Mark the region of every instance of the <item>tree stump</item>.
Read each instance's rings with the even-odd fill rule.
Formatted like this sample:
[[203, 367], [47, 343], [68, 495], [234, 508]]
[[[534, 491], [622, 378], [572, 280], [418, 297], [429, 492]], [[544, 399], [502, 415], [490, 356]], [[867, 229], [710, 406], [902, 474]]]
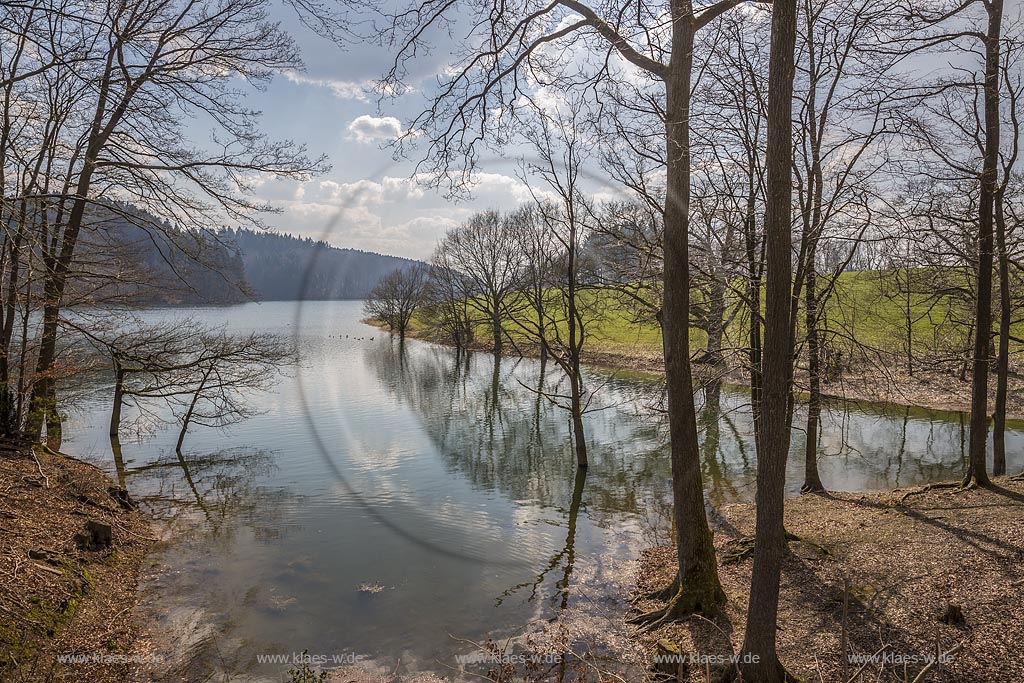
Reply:
[[84, 550], [97, 550], [112, 547], [112, 528], [110, 524], [94, 520], [91, 520], [86, 523], [86, 531], [75, 535], [75, 540], [78, 546]]
[[949, 603], [942, 615], [939, 617], [939, 621], [948, 625], [960, 625], [966, 622], [962, 609], [959, 605]]

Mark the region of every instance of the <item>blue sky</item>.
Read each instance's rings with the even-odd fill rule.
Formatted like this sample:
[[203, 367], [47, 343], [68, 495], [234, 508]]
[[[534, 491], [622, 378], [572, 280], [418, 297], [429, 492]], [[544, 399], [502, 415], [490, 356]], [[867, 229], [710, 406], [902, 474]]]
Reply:
[[416, 258], [427, 258], [443, 232], [481, 208], [509, 208], [529, 198], [528, 188], [516, 179], [516, 161], [499, 159], [485, 160], [479, 184], [470, 199], [454, 203], [412, 181], [416, 159], [396, 160], [386, 145], [402, 130], [402, 124], [423, 108], [428, 90], [451, 56], [442, 48], [415, 65], [414, 92], [381, 102], [369, 88], [391, 65], [385, 49], [361, 43], [342, 48], [306, 29], [291, 11], [281, 8], [278, 17], [296, 40], [307, 68], [302, 72], [277, 76], [265, 91], [251, 94], [247, 104], [263, 112], [262, 129], [273, 139], [289, 139], [308, 146], [311, 156], [327, 153], [333, 171], [305, 183], [268, 180], [256, 188], [256, 195], [282, 209], [283, 214], [266, 216], [266, 221], [278, 231], [325, 239], [335, 245]]

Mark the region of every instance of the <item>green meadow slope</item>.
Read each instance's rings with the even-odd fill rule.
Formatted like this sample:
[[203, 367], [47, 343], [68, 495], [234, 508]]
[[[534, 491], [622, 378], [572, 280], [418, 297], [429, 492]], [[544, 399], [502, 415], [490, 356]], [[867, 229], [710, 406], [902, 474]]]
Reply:
[[[906, 271], [862, 271], [841, 273], [822, 308], [821, 321], [826, 392], [853, 398], [882, 399], [942, 408], [964, 408], [970, 398], [962, 376], [967, 364], [972, 330], [969, 298], [959, 293], [967, 279], [962, 272], [946, 271], [941, 277], [921, 269]], [[630, 303], [630, 298], [607, 287], [585, 289], [581, 295], [586, 331], [585, 359], [592, 364], [649, 372], [662, 372], [662, 334], [657, 322]], [[744, 349], [749, 332], [749, 316], [739, 294], [740, 282], [728, 293], [727, 321], [723, 346], [727, 366], [726, 379], [743, 382], [746, 362]], [[508, 319], [503, 326], [512, 344], [506, 344], [506, 352], [535, 355], [538, 351], [520, 324]], [[443, 342], [424, 311], [413, 317], [409, 336]], [[1011, 379], [1011, 411], [1024, 415], [1024, 388], [1014, 375]], [[474, 349], [490, 349], [490, 325], [482, 320], [476, 325]], [[691, 328], [691, 350], [698, 359], [707, 345], [707, 332], [696, 327]], [[1021, 343], [1011, 341], [1011, 370], [1018, 369]], [[1024, 339], [1024, 322], [1015, 319], [1011, 335]], [[799, 344], [803, 338], [803, 302], [796, 335]], [[702, 293], [694, 291], [694, 306], [702, 305]], [[801, 384], [803, 357], [797, 367], [797, 385]]]

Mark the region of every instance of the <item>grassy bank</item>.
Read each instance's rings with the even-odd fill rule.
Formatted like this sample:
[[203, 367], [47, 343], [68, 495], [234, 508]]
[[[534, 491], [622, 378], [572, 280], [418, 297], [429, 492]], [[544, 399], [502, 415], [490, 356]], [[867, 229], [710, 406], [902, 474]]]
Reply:
[[[15, 682], [84, 681], [111, 683], [128, 680], [129, 657], [136, 654], [132, 615], [140, 569], [152, 541], [148, 521], [129, 499], [122, 496], [100, 469], [69, 457], [36, 449], [34, 453], [0, 455], [0, 527], [4, 538], [0, 550], [0, 680]], [[66, 655], [83, 657], [90, 660], [63, 664], [57, 659]], [[110, 532], [109, 546], [104, 539], [107, 528]]]
[[[825, 375], [822, 392], [833, 397], [896, 403], [945, 410], [968, 410], [970, 393], [966, 351], [970, 332], [962, 302], [951, 295], [899, 294], [908, 276], [907, 272], [868, 271], [843, 273], [822, 312]], [[640, 319], [621, 296], [607, 289], [590, 289], [582, 293], [587, 335], [584, 357], [587, 363], [614, 369], [654, 373], [663, 373], [662, 338], [657, 321]], [[743, 309], [729, 315], [723, 345], [727, 368], [722, 378], [735, 383], [747, 383], [745, 347], [749, 332], [749, 321]], [[1016, 418], [1024, 417], [1024, 371], [1019, 358], [1020, 344], [1012, 341], [1008, 414]], [[517, 324], [508, 321], [503, 327], [510, 341], [505, 344], [505, 353], [537, 356], [538, 350]], [[445, 343], [424, 313], [419, 311], [410, 322], [409, 337]], [[474, 350], [488, 350], [491, 346], [490, 327], [482, 322], [475, 330]], [[691, 327], [691, 350], [697, 359], [708, 343], [705, 331]], [[798, 390], [805, 389], [806, 375], [801, 357], [795, 376]], [[1013, 330], [1014, 337], [1024, 338], [1024, 323], [1018, 323]], [[922, 280], [926, 273], [911, 270], [910, 280]], [[707, 368], [699, 368], [698, 376], [708, 376]], [[914, 358], [908, 359], [908, 344]], [[990, 382], [993, 401], [995, 387]]]
[[[948, 652], [946, 664], [930, 669], [921, 681], [988, 683], [1024, 680], [1024, 655], [1017, 646], [1024, 634], [1024, 483], [999, 477], [993, 490], [944, 488], [865, 495], [804, 496], [786, 503], [786, 529], [802, 540], [791, 542], [784, 562], [780, 606], [779, 653], [789, 670], [805, 681], [847, 681], [861, 664], [843, 665], [842, 642], [846, 638], [848, 657], [874, 657], [860, 681], [914, 681], [926, 665], [925, 656]], [[749, 541], [755, 523], [752, 504], [726, 506], [715, 540], [721, 576], [729, 601], [721, 614], [665, 626], [636, 637], [649, 652], [677, 650], [688, 662], [678, 673], [682, 682], [708, 681], [708, 661], [731, 657], [742, 645], [751, 569]], [[660, 546], [647, 552], [642, 559], [638, 587], [641, 595], [666, 585], [674, 575], [675, 549]], [[642, 599], [637, 609], [655, 609], [659, 603]]]

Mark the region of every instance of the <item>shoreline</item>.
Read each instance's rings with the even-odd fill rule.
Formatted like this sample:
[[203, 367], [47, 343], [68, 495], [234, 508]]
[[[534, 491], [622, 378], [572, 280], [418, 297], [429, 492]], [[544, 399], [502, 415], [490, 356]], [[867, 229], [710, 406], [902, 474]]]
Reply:
[[[947, 374], [919, 369], [912, 378], [901, 371], [886, 373], [850, 373], [838, 382], [822, 383], [822, 398], [830, 401], [850, 401], [940, 412], [970, 413], [970, 384]], [[588, 351], [584, 349], [582, 360], [586, 365], [616, 372], [628, 372], [655, 378], [665, 376], [662, 355], [651, 353], [636, 346], [622, 348], [617, 343]], [[694, 373], [694, 385], [699, 386], [715, 378], [732, 385], [743, 386], [749, 382], [749, 376], [739, 368], [720, 369], [707, 364], [691, 363]], [[1011, 372], [1007, 411], [1008, 429], [1015, 422], [1024, 423], [1024, 381]], [[430, 334], [429, 330], [413, 325], [406, 332], [406, 337], [455, 349], [453, 345]], [[524, 344], [511, 348], [507, 342], [501, 357], [524, 357], [538, 359], [540, 355], [537, 346]], [[490, 345], [476, 340], [466, 348], [475, 353], [491, 353]], [[804, 373], [798, 368], [795, 374], [797, 396], [803, 394]], [[363, 323], [394, 335], [383, 323], [364, 318]], [[994, 381], [990, 381], [990, 406], [994, 401]]]
[[11, 577], [0, 581], [0, 601], [4, 624], [0, 631], [0, 678], [19, 683], [87, 680], [100, 683], [122, 683], [128, 680], [132, 664], [144, 661], [150, 655], [136, 650], [138, 630], [134, 618], [141, 569], [154, 542], [148, 517], [102, 470], [81, 460], [41, 447], [32, 447], [32, 452], [0, 457], [0, 488], [6, 491], [0, 503], [0, 523], [6, 541], [0, 549], [0, 575]]

